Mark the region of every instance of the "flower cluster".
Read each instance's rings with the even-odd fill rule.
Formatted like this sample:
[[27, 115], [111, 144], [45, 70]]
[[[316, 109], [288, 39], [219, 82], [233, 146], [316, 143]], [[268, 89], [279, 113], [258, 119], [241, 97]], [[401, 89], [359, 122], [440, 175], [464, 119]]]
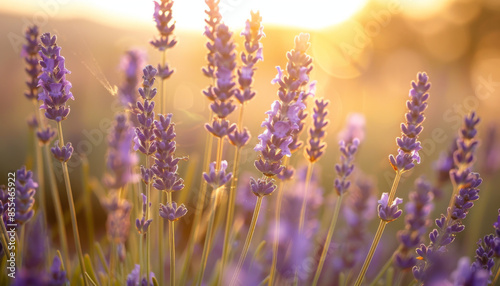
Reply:
[[415, 181], [415, 190], [409, 193], [409, 201], [405, 206], [406, 213], [405, 220], [406, 225], [404, 230], [398, 232], [397, 236], [400, 246], [396, 252], [394, 259], [395, 265], [403, 270], [410, 269], [416, 264], [416, 259], [413, 254], [415, 248], [421, 243], [423, 235], [427, 232], [427, 228], [429, 224], [429, 216], [433, 208], [433, 189], [431, 184], [424, 178], [420, 178]]
[[33, 180], [33, 174], [31, 171], [27, 170], [25, 166], [24, 166], [16, 171], [16, 180], [15, 184], [16, 188], [15, 203], [15, 219], [16, 223], [20, 225], [24, 224], [28, 221], [33, 217], [34, 213], [33, 207], [35, 202], [34, 196], [39, 185]]
[[39, 99], [43, 101], [41, 108], [46, 109], [45, 116], [49, 119], [59, 122], [66, 119], [70, 111], [69, 106], [66, 106], [66, 102], [70, 99], [74, 99], [73, 95], [70, 90], [72, 86], [70, 82], [66, 79], [66, 75], [71, 72], [65, 68], [65, 58], [60, 55], [61, 47], [57, 46], [56, 41], [57, 39], [55, 35], [51, 37], [50, 33], [45, 33], [40, 37], [41, 45], [39, 53], [41, 57], [40, 65], [42, 73], [39, 76], [38, 86], [42, 87], [42, 91], [39, 95]]
[[[139, 125], [135, 130], [135, 135], [134, 140], [135, 144], [134, 149], [138, 150], [147, 156], [152, 155], [156, 151], [154, 129], [154, 116], [155, 118], [154, 107], [155, 103], [151, 100], [156, 96], [157, 89], [152, 87], [154, 83], [157, 70], [149, 64], [143, 70], [143, 83], [141, 88], [139, 88], [139, 93], [143, 100], [143, 104], [141, 101], [137, 101], [136, 105], [137, 109], [136, 112]], [[148, 176], [143, 173], [143, 180], [147, 181]], [[148, 174], [150, 172], [144, 171]]]
[[162, 218], [167, 219], [170, 221], [176, 221], [182, 217], [187, 214], [187, 208], [182, 204], [178, 207], [176, 202], [171, 202], [173, 203], [167, 203], [167, 205], [160, 204], [160, 209], [159, 213]]
[[228, 166], [227, 161], [223, 160], [220, 165], [220, 166], [219, 170], [216, 170], [216, 162], [214, 162], [210, 163], [209, 173], [203, 172], [203, 176], [206, 182], [210, 185], [211, 185], [214, 190], [224, 185], [231, 180], [232, 176], [232, 173], [227, 173], [226, 175], [226, 170]]
[[417, 250], [417, 253], [424, 261], [413, 267], [413, 273], [416, 279], [420, 281], [432, 281], [441, 270], [442, 263], [440, 263], [442, 253], [446, 250], [446, 246], [454, 241], [457, 234], [463, 231], [465, 227], [462, 223], [468, 212], [473, 205], [473, 201], [477, 200], [479, 191], [477, 188], [482, 182], [479, 174], [471, 172], [470, 168], [474, 160], [474, 149], [479, 144], [475, 138], [477, 134], [475, 126], [480, 122], [473, 112], [469, 115], [465, 116], [463, 125], [459, 132], [459, 138], [456, 140], [458, 149], [453, 154], [456, 168], [450, 170], [450, 178], [454, 182], [457, 189], [452, 198], [452, 202], [447, 210], [447, 216], [442, 214], [435, 222], [438, 228], [433, 230], [429, 235], [430, 239], [430, 244], [426, 246], [422, 244]]
[[[137, 218], [136, 221], [136, 229], [138, 230], [139, 234], [146, 234], [150, 225], [152, 221], [152, 219], [147, 219], [146, 221], [146, 213], [148, 205], [147, 204], [147, 199], [146, 195], [142, 194], [141, 193], [143, 203], [142, 204], [142, 217], [141, 219]], [[151, 205], [151, 203], [148, 204]]]
[[403, 202], [402, 198], [396, 197], [390, 204], [389, 201], [389, 196], [387, 192], [384, 192], [381, 197], [381, 198], [378, 202], [379, 204], [377, 208], [379, 218], [384, 221], [386, 222], [390, 222], [395, 220], [401, 216], [402, 212], [397, 206]]
[[213, 102], [209, 105], [212, 111], [216, 116], [213, 119], [211, 124], [205, 124], [206, 129], [215, 136], [221, 138], [230, 133], [235, 129], [235, 125], [229, 127], [229, 123], [225, 118], [235, 110], [236, 106], [233, 102], [232, 98], [235, 93], [234, 70], [236, 66], [235, 59], [236, 55], [234, 51], [235, 45], [232, 39], [233, 34], [225, 24], [219, 24], [217, 27], [216, 36], [214, 44], [215, 49], [216, 81], [216, 86], [207, 88], [203, 93]]
[[131, 152], [134, 135], [133, 129], [124, 114], [118, 114], [115, 118], [115, 124], [108, 138], [107, 166], [112, 175], [108, 174], [104, 179], [104, 183], [108, 188], [117, 189], [123, 188], [129, 183], [133, 183], [136, 179], [133, 173], [133, 169], [138, 159], [135, 153]]
[[335, 190], [339, 196], [343, 194], [347, 191], [350, 186], [350, 181], [347, 181], [347, 179], [352, 172], [354, 168], [353, 162], [355, 153], [357, 152], [360, 141], [356, 137], [352, 142], [347, 144], [343, 141], [339, 141], [341, 155], [340, 158], [340, 164], [336, 164], [335, 169], [337, 173], [338, 177], [334, 182], [334, 186]]
[[118, 193], [116, 192], [110, 195], [110, 198], [102, 202], [104, 207], [108, 213], [106, 224], [107, 233], [109, 240], [119, 245], [123, 245], [126, 241], [129, 232], [130, 226], [130, 216], [132, 205], [127, 201], [118, 197]]
[[309, 135], [310, 135], [308, 148], [305, 149], [306, 158], [311, 162], [316, 162], [324, 154], [323, 150], [326, 146], [326, 143], [324, 143], [324, 138], [326, 135], [325, 129], [329, 122], [326, 118], [329, 112], [325, 109], [328, 106], [329, 102], [322, 99], [320, 101], [319, 99], [315, 101], [316, 108], [314, 108], [313, 119], [313, 126], [309, 130]]
[[[154, 12], [153, 17], [156, 23], [156, 26], [160, 34], [160, 38], [155, 39], [150, 42], [154, 47], [163, 52], [175, 46], [177, 42], [173, 35], [173, 32], [175, 28], [175, 22], [171, 24], [172, 18], [172, 7], [174, 2], [171, 0], [161, 0], [160, 2], [154, 1], [155, 8]], [[173, 70], [169, 68], [168, 64], [164, 63], [158, 65], [158, 76], [163, 80], [168, 78], [173, 74]]]
[[426, 99], [430, 98], [427, 92], [430, 88], [430, 83], [428, 83], [428, 77], [426, 73], [420, 73], [417, 75], [418, 83], [412, 82], [412, 88], [409, 93], [411, 99], [407, 101], [407, 105], [408, 111], [405, 116], [407, 122], [401, 124], [402, 136], [396, 139], [398, 147], [399, 147], [397, 156], [390, 155], [389, 157], [392, 167], [398, 172], [403, 172], [408, 171], [414, 167], [414, 162], [420, 163], [420, 159], [419, 152], [422, 148], [418, 139], [418, 135], [422, 132], [423, 128], [422, 123], [425, 119], [424, 112], [427, 107]]
[[120, 69], [125, 73], [125, 79], [122, 85], [118, 87], [118, 97], [123, 106], [127, 108], [133, 105], [137, 100], [137, 90], [139, 86], [139, 81], [140, 75], [145, 64], [146, 59], [146, 55], [144, 51], [137, 49], [132, 49], [128, 51], [122, 56], [120, 64]]
[[28, 27], [25, 32], [25, 37], [27, 44], [23, 45], [21, 56], [24, 57], [27, 66], [25, 70], [29, 77], [29, 79], [26, 83], [28, 90], [25, 94], [26, 98], [33, 101], [37, 101], [39, 88], [38, 83], [38, 77], [40, 73], [40, 66], [38, 65], [39, 59], [38, 52], [39, 54], [39, 42], [38, 37], [39, 33], [38, 28], [35, 24], [34, 26]]
[[215, 42], [217, 28], [220, 22], [222, 17], [219, 11], [219, 0], [204, 0], [209, 9], [205, 11], [209, 19], [205, 19], [206, 24], [204, 34], [208, 39], [206, 46], [209, 51], [207, 55], [207, 60], [208, 62], [207, 67], [202, 68], [204, 75], [212, 79], [215, 79], [215, 55], [216, 51]]

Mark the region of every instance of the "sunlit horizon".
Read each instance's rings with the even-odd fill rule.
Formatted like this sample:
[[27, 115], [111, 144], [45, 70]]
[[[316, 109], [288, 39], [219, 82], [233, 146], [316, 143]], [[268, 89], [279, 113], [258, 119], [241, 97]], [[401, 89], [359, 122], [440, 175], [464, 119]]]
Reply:
[[[223, 21], [231, 27], [238, 28], [243, 27], [251, 11], [259, 11], [263, 18], [264, 23], [269, 25], [311, 29], [320, 29], [335, 25], [347, 20], [363, 8], [369, 0], [355, 0], [347, 2], [333, 2], [322, 0], [309, 1], [306, 6], [299, 0], [287, 0], [271, 1], [258, 0], [254, 1], [234, 0], [228, 0], [220, 2], [220, 10], [223, 17]], [[69, 0], [53, 1], [49, 4], [45, 4], [41, 1], [26, 1], [22, 6], [15, 0], [6, 0], [0, 8], [0, 12], [6, 13], [25, 14], [23, 22], [46, 21], [50, 22], [50, 19], [70, 19], [79, 18], [117, 27], [135, 28], [152, 26], [153, 1], [121, 0], [109, 0], [105, 1], [95, 0]], [[199, 0], [194, 3], [190, 1], [175, 1], [173, 18], [176, 22], [176, 28], [183, 30], [203, 30], [206, 5], [204, 1]]]

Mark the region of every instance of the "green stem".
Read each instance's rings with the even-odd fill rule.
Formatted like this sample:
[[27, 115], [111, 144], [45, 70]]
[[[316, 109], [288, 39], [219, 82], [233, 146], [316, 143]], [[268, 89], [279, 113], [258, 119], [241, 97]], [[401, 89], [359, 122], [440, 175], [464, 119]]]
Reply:
[[45, 158], [46, 167], [48, 168], [49, 183], [55, 211], [58, 229], [59, 240], [61, 245], [64, 258], [65, 263], [66, 261], [66, 269], [70, 269], [69, 264], [70, 263], [69, 256], [68, 244], [66, 234], [66, 230], [64, 220], [64, 212], [63, 214], [61, 203], [57, 186], [56, 182], [54, 169], [52, 163], [50, 159], [52, 158], [49, 152], [49, 147], [46, 143], [43, 147]]
[[214, 224], [216, 209], [218, 202], [219, 196], [219, 192], [223, 191], [224, 186], [222, 186], [214, 191], [213, 198], [211, 202], [212, 207], [211, 210], [209, 222], [205, 237], [205, 239], [202, 256], [201, 263], [201, 267], [198, 274], [196, 285], [200, 286], [202, 282], [207, 261], [211, 244], [213, 228]]
[[18, 247], [19, 253], [19, 264], [22, 268], [23, 264], [23, 254], [25, 246], [25, 241], [26, 231], [25, 224], [22, 224], [20, 230], [19, 243]]
[[500, 266], [497, 271], [494, 279], [492, 284], [490, 285], [496, 285], [496, 283], [499, 279], [500, 275]]
[[144, 263], [143, 250], [143, 244], [144, 236], [143, 234], [139, 234], [139, 265], [140, 263], [139, 272], [139, 280], [143, 279], [142, 278], [143, 267]]
[[[280, 221], [281, 205], [283, 197], [283, 190], [285, 182], [282, 179], [279, 184], [276, 204], [275, 211], [275, 235], [273, 243], [273, 255], [271, 268], [268, 282], [268, 286], [272, 286], [274, 282], [274, 278], [276, 271], [278, 251], [280, 235]], [[283, 164], [286, 167], [289, 157], [285, 157]]]
[[312, 162], [309, 162], [307, 170], [305, 185], [304, 195], [300, 214], [299, 227], [299, 233], [303, 232], [305, 218], [306, 206], [307, 208], [308, 192], [309, 186], [311, 179], [313, 169], [313, 165], [314, 166]]
[[[230, 187], [229, 193], [229, 197], [227, 215], [224, 238], [223, 251], [221, 261], [221, 270], [219, 274], [218, 285], [222, 285], [222, 281], [224, 276], [225, 266], [229, 253], [229, 248], [233, 222], [234, 217], [235, 197], [235, 193], [238, 180], [239, 166], [241, 147], [236, 147], [233, 169], [233, 175]], [[240, 104], [240, 109], [238, 123], [238, 127], [240, 131], [242, 127], [244, 104]]]
[[[88, 236], [88, 242], [93, 241], [95, 237], [94, 232], [93, 214], [91, 197], [92, 193], [91, 189], [89, 187], [89, 163], [86, 157], [82, 155], [82, 182], [84, 193], [85, 209], [84, 207], [86, 224]], [[94, 251], [92, 247], [90, 250], [90, 256], [93, 257], [94, 255]], [[121, 190], [124, 188], [120, 188], [120, 192]]]
[[360, 286], [363, 280], [370, 263], [374, 254], [375, 250], [376, 249], [381, 238], [384, 230], [387, 223], [386, 221], [380, 220], [380, 221], [376, 234], [369, 251], [361, 270], [355, 283], [355, 286]]
[[[169, 221], [169, 239], [170, 259], [170, 284], [171, 286], [175, 286], [175, 234], [174, 232], [175, 230], [173, 221]], [[172, 202], [172, 194], [171, 192], [167, 192], [167, 200], [170, 205]]]
[[[80, 239], [78, 230], [77, 219], [71, 186], [69, 175], [69, 173], [66, 162], [61, 162], [63, 170], [63, 173], [68, 201], [69, 206], [74, 238], [79, 260], [81, 271], [83, 277], [84, 285], [87, 286], [88, 284], [87, 278], [84, 273], [86, 273], [84, 261], [83, 254], [81, 247]], [[62, 130], [62, 125], [60, 121], [57, 123], [59, 138], [59, 145], [60, 147], [64, 146], [64, 142]]]
[[[202, 179], [201, 182], [200, 191], [197, 198], [197, 201], [193, 223], [192, 222], [193, 227], [191, 231], [186, 250], [186, 253], [180, 280], [180, 285], [185, 285], [186, 283], [187, 275], [190, 263], [190, 259], [192, 255], [196, 241], [197, 241], [201, 223], [200, 223], [206, 196], [207, 185], [206, 181]], [[210, 161], [212, 156], [213, 138], [211, 134], [207, 132], [204, 154], [203, 164], [204, 170], [208, 172]], [[214, 112], [210, 111], [209, 119], [211, 119]]]
[[252, 220], [250, 226], [249, 231], [247, 235], [243, 249], [239, 259], [235, 273], [233, 275], [230, 285], [235, 285], [238, 280], [238, 277], [246, 257], [248, 252], [255, 229], [258, 218], [260, 211], [261, 206], [263, 197], [258, 196], [257, 200], [253, 214]]
[[[163, 282], [165, 274], [165, 260], [164, 255], [163, 253], [165, 248], [164, 247], [164, 220], [161, 218], [159, 218], [159, 222], [158, 227], [159, 227], [158, 236], [158, 247], [160, 267], [159, 280], [159, 284], [163, 286]], [[162, 190], [159, 195], [160, 199], [160, 203], [164, 204], [165, 196], [164, 198], [165, 194]], [[171, 195], [170, 193], [167, 194]]]
[[[34, 133], [34, 144], [36, 156], [36, 164], [38, 180], [38, 189], [37, 194], [39, 195], [40, 203], [39, 205], [43, 212], [44, 225], [47, 226], [46, 209], [45, 186], [45, 181], [43, 165], [43, 157], [41, 148], [38, 137]], [[33, 102], [34, 109], [38, 124], [38, 130], [41, 130], [44, 126], [38, 105], [38, 100], [34, 99]]]
[[115, 284], [113, 280], [115, 280], [115, 276], [116, 258], [116, 246], [114, 242], [112, 240], [110, 243], [110, 249], [111, 247], [110, 253], [110, 257], [109, 276], [109, 285], [113, 285]]
[[319, 278], [321, 274], [328, 251], [335, 228], [337, 222], [343, 196], [343, 192], [337, 200], [335, 208], [333, 217], [329, 228], [325, 242], [316, 271], [313, 282], [312, 286], [316, 286], [319, 280]]
[[[165, 110], [166, 94], [166, 90], [164, 85], [166, 81], [165, 79], [162, 79], [160, 85], [160, 92], [159, 90], [160, 98], [160, 110], [161, 114], [165, 115]], [[165, 65], [166, 51], [165, 49], [163, 52], [162, 50], [162, 57], [161, 55], [162, 61], [162, 67], [166, 66]], [[160, 283], [160, 285], [163, 285], [161, 282]]]

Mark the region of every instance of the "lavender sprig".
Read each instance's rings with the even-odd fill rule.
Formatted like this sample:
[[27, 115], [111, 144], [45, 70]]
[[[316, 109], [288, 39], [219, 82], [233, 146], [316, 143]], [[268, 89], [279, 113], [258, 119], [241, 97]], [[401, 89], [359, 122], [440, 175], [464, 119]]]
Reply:
[[210, 78], [215, 79], [215, 66], [216, 68], [215, 57], [216, 49], [215, 44], [215, 40], [217, 28], [220, 22], [222, 17], [219, 11], [219, 0], [204, 0], [210, 10], [204, 10], [208, 17], [208, 19], [205, 19], [206, 24], [204, 34], [208, 39], [206, 46], [209, 51], [207, 55], [207, 66], [202, 68], [204, 75]]
[[[160, 37], [150, 41], [151, 44], [160, 51], [164, 51], [168, 49], [173, 47], [177, 42], [173, 35], [173, 32], [175, 28], [175, 22], [171, 24], [172, 18], [172, 7], [174, 2], [170, 0], [160, 0], [160, 2], [154, 0], [155, 10], [154, 8], [153, 18], [156, 24], [156, 28], [160, 34]], [[159, 75], [162, 79], [167, 78], [172, 73], [162, 73], [162, 66], [159, 66]]]
[[409, 193], [409, 201], [405, 206], [406, 213], [405, 220], [406, 225], [404, 230], [400, 230], [397, 235], [400, 245], [394, 256], [394, 262], [396, 266], [403, 270], [411, 269], [417, 262], [416, 258], [413, 254], [413, 250], [421, 243], [422, 237], [426, 232], [430, 222], [429, 216], [434, 206], [433, 203], [433, 198], [434, 198], [432, 185], [425, 178], [420, 178], [415, 181], [414, 191]]
[[137, 91], [139, 87], [139, 79], [146, 60], [146, 55], [144, 51], [139, 49], [131, 49], [126, 52], [121, 58], [120, 65], [120, 69], [124, 72], [125, 78], [122, 84], [118, 88], [118, 97], [123, 106], [126, 108], [133, 106], [133, 104], [137, 102]]
[[27, 99], [36, 102], [38, 101], [39, 92], [38, 77], [40, 73], [40, 66], [38, 65], [39, 59], [39, 48], [40, 50], [38, 35], [39, 37], [39, 32], [38, 27], [35, 25], [28, 28], [25, 32], [25, 38], [27, 43], [23, 45], [21, 55], [25, 60], [27, 66], [25, 70], [29, 77], [29, 81], [26, 82], [28, 89], [24, 94]]
[[108, 138], [107, 166], [111, 174], [107, 174], [104, 179], [104, 183], [108, 188], [119, 189], [125, 187], [128, 183], [132, 183], [136, 181], [136, 177], [132, 171], [138, 160], [136, 154], [131, 152], [134, 134], [133, 129], [124, 114], [118, 114], [115, 118], [115, 124]]
[[426, 73], [420, 73], [416, 76], [418, 77], [418, 82], [412, 82], [412, 88], [410, 91], [409, 95], [411, 99], [407, 101], [407, 107], [409, 111], [405, 114], [406, 122], [401, 124], [402, 136], [396, 139], [398, 147], [398, 156], [389, 155], [391, 166], [398, 172], [405, 172], [410, 170], [414, 167], [414, 163], [420, 163], [420, 159], [419, 152], [422, 148], [418, 139], [418, 135], [422, 132], [423, 128], [422, 123], [425, 119], [424, 112], [427, 107], [427, 103], [426, 100], [430, 97], [427, 92], [430, 88], [430, 83], [428, 83], [428, 77]]
[[326, 118], [328, 114], [326, 108], [330, 102], [322, 99], [320, 101], [319, 99], [315, 101], [316, 107], [314, 108], [313, 119], [313, 126], [309, 130], [310, 139], [309, 137], [309, 144], [305, 151], [306, 158], [312, 163], [316, 162], [324, 154], [323, 149], [327, 146], [323, 139], [326, 135], [325, 129], [329, 122]]
[[33, 217], [34, 213], [33, 207], [35, 202], [34, 198], [38, 185], [33, 179], [33, 174], [31, 171], [27, 170], [25, 165], [16, 171], [16, 180], [15, 184], [16, 188], [15, 205], [15, 222], [22, 226]]

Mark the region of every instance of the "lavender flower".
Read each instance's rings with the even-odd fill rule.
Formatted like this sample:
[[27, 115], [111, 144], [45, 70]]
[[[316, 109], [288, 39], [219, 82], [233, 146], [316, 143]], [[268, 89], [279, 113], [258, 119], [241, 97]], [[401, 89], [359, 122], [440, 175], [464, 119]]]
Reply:
[[268, 195], [270, 195], [276, 188], [275, 180], [266, 178], [259, 179], [255, 180], [254, 178], [250, 178], [250, 182], [251, 190], [256, 196], [261, 197]]
[[72, 146], [71, 142], [69, 142], [64, 146], [60, 147], [59, 144], [59, 140], [54, 141], [54, 147], [51, 148], [51, 152], [52, 152], [55, 158], [61, 162], [67, 162], [71, 157], [73, 153], [74, 149]]
[[56, 255], [53, 260], [52, 265], [49, 272], [49, 281], [48, 285], [53, 286], [61, 286], [66, 285], [67, 281], [66, 275], [66, 271], [62, 270], [62, 262], [59, 257], [59, 256]]
[[492, 269], [495, 264], [494, 255], [495, 257], [495, 248], [500, 242], [500, 238], [491, 234], [485, 236], [477, 242], [477, 248], [475, 252], [476, 253], [475, 257], [475, 261], [472, 263], [471, 267], [475, 269], [483, 269], [488, 272], [488, 276], [492, 276]]
[[455, 186], [460, 188], [469, 184], [468, 178], [469, 178], [470, 169], [475, 161], [474, 152], [479, 143], [479, 142], [476, 138], [477, 133], [476, 126], [480, 120], [476, 115], [475, 112], [471, 112], [469, 115], [465, 116], [462, 127], [459, 132], [459, 136], [457, 140], [457, 150], [453, 153], [453, 157], [456, 168], [452, 169], [450, 172], [450, 177]]
[[27, 28], [25, 32], [25, 38], [27, 42], [23, 47], [21, 52], [21, 56], [24, 57], [27, 66], [25, 70], [29, 77], [29, 79], [26, 83], [28, 90], [25, 94], [26, 98], [32, 101], [37, 101], [38, 99], [39, 88], [37, 79], [40, 73], [40, 69], [38, 63], [39, 59], [38, 55], [39, 51], [39, 42], [38, 37], [39, 33], [37, 25], [32, 26]]
[[324, 154], [323, 150], [326, 146], [326, 143], [324, 143], [324, 138], [326, 135], [325, 129], [329, 122], [326, 118], [328, 114], [326, 107], [328, 106], [329, 102], [322, 99], [321, 100], [317, 99], [315, 102], [316, 106], [314, 109], [313, 118], [313, 126], [309, 130], [310, 139], [309, 140], [309, 146], [305, 150], [306, 158], [312, 163], [316, 162]]
[[72, 86], [70, 82], [66, 79], [66, 75], [71, 72], [65, 68], [65, 59], [60, 55], [61, 47], [57, 46], [56, 41], [56, 36], [51, 37], [50, 33], [44, 33], [41, 37], [41, 47], [39, 53], [42, 59], [39, 64], [42, 68], [42, 72], [39, 76], [38, 86], [42, 87], [42, 93], [39, 94], [39, 99], [43, 101], [41, 108], [46, 110], [45, 115], [47, 118], [59, 122], [66, 119], [70, 111], [69, 106], [66, 106], [66, 102], [70, 99], [74, 99], [73, 95], [70, 90]]
[[[235, 130], [231, 133], [228, 133], [228, 138], [231, 144], [239, 148], [243, 147], [244, 146], [249, 142], [250, 138], [250, 134], [246, 127], [241, 132], [237, 129], [235, 125], [232, 125], [230, 129], [232, 128]], [[222, 135], [222, 132], [218, 132], [221, 133]]]
[[[489, 276], [487, 271], [482, 269], [477, 269], [468, 265], [470, 265], [470, 261], [468, 257], [463, 257], [458, 261], [457, 270], [452, 274], [453, 282], [453, 286], [469, 285], [480, 286], [484, 286], [488, 285], [488, 280]], [[440, 285], [438, 284], [432, 284], [435, 285]]]
[[469, 173], [467, 178], [468, 186], [459, 190], [458, 194], [456, 195], [453, 207], [448, 209], [448, 217], [443, 215], [435, 221], [437, 228], [429, 233], [430, 243], [428, 246], [422, 245], [416, 250], [423, 262], [413, 267], [413, 272], [414, 276], [417, 280], [425, 282], [434, 279], [436, 275], [439, 275], [442, 270], [442, 255], [446, 250], [446, 246], [453, 242], [457, 234], [463, 231], [465, 227], [462, 222], [474, 204], [472, 203], [479, 198], [478, 194], [480, 190], [476, 188], [481, 184], [482, 180], [477, 173]]
[[[152, 87], [154, 83], [157, 70], [149, 64], [143, 70], [143, 83], [141, 88], [139, 88], [139, 93], [143, 100], [143, 104], [138, 100], [136, 104], [137, 109], [136, 112], [139, 125], [135, 130], [135, 135], [134, 140], [135, 144], [134, 149], [140, 151], [147, 156], [154, 154], [156, 150], [154, 128], [154, 103], [153, 99], [157, 93], [157, 89]], [[142, 178], [146, 182], [151, 178], [150, 171], [144, 170], [141, 169]], [[149, 165], [144, 168], [149, 170]]]
[[120, 114], [115, 117], [115, 124], [108, 138], [108, 143], [107, 166], [109, 170], [113, 175], [108, 174], [104, 179], [104, 183], [108, 188], [119, 189], [125, 187], [128, 183], [132, 183], [136, 181], [136, 177], [132, 171], [138, 159], [135, 153], [132, 153], [132, 147], [134, 132], [130, 124], [127, 120], [127, 118], [124, 114]]
[[[136, 227], [140, 235], [141, 234], [146, 234], [148, 230], [148, 228], [152, 221], [152, 219], [150, 219], [146, 220], [145, 213], [146, 215], [147, 203], [147, 199], [146, 195], [142, 194], [141, 193], [143, 202], [142, 206], [142, 210], [143, 214], [141, 219], [137, 218], [136, 221]], [[151, 206], [151, 203], [148, 204]]]
[[405, 229], [398, 232], [397, 237], [400, 245], [395, 254], [395, 264], [400, 268], [404, 270], [412, 268], [416, 263], [416, 259], [413, 254], [414, 249], [422, 242], [422, 236], [426, 233], [429, 222], [429, 216], [433, 208], [433, 189], [431, 184], [424, 178], [420, 178], [415, 181], [415, 190], [409, 193], [409, 197], [410, 201], [405, 205], [406, 213], [405, 220], [406, 224]]
[[124, 54], [121, 58], [120, 65], [120, 69], [125, 73], [125, 79], [122, 85], [118, 87], [118, 97], [123, 105], [126, 107], [133, 105], [137, 100], [137, 90], [139, 86], [139, 81], [140, 75], [142, 71], [140, 68], [144, 66], [146, 59], [146, 55], [145, 51], [138, 49], [131, 49]]
[[33, 114], [32, 116], [28, 117], [26, 121], [28, 126], [30, 129], [34, 129], [38, 128], [38, 121], [36, 115]]
[[334, 182], [334, 186], [336, 193], [340, 196], [346, 192], [350, 186], [350, 182], [346, 180], [352, 172], [354, 168], [353, 162], [355, 154], [358, 148], [359, 144], [359, 140], [355, 138], [352, 142], [346, 145], [344, 141], [339, 142], [341, 154], [340, 159], [341, 164], [336, 164], [335, 168], [338, 176]]
[[130, 219], [131, 205], [128, 201], [118, 198], [117, 193], [111, 195], [111, 198], [103, 202], [103, 206], [104, 206], [108, 213], [106, 225], [107, 233], [109, 240], [115, 243], [120, 244], [125, 243], [128, 236], [129, 231], [130, 227]]
[[15, 219], [16, 223], [20, 225], [24, 224], [32, 218], [34, 214], [33, 206], [35, 201], [34, 196], [39, 185], [33, 180], [33, 173], [28, 170], [27, 171], [25, 165], [16, 171], [16, 180], [15, 184], [16, 188], [15, 205]]
[[206, 182], [214, 188], [212, 189], [216, 189], [224, 185], [229, 181], [230, 181], [232, 177], [232, 173], [230, 173], [226, 174], [226, 170], [228, 166], [227, 161], [223, 160], [219, 169], [217, 173], [215, 169], [216, 162], [212, 162], [210, 165], [210, 169], [208, 173], [204, 172], [203, 176]]
[[[169, 0], [161, 0], [160, 2], [154, 1], [155, 7], [153, 17], [156, 23], [156, 26], [160, 34], [160, 38], [156, 38], [150, 42], [154, 47], [163, 52], [175, 46], [177, 42], [173, 35], [173, 32], [175, 28], [175, 22], [171, 24], [172, 16], [172, 11], [173, 1]], [[158, 64], [158, 76], [163, 80], [164, 80], [170, 77], [174, 71], [166, 64]]]
[[158, 120], [154, 121], [155, 127], [154, 132], [156, 140], [156, 153], [154, 154], [155, 164], [152, 168], [152, 170], [156, 177], [153, 186], [160, 191], [164, 191], [171, 192], [180, 190], [184, 188], [183, 179], [180, 178], [177, 172], [178, 166], [178, 162], [184, 158], [175, 157], [176, 142], [174, 140], [176, 136], [174, 125], [171, 121], [172, 114], [168, 114], [167, 116], [160, 115]]
[[173, 222], [178, 220], [182, 217], [187, 214], [187, 208], [182, 204], [178, 207], [176, 202], [171, 202], [173, 203], [167, 203], [167, 205], [160, 204], [160, 209], [159, 213], [161, 217], [168, 220]]
[[40, 128], [36, 133], [40, 143], [44, 144], [48, 144], [55, 136], [56, 134], [55, 130], [48, 125], [47, 126], [45, 129]]
[[344, 128], [338, 134], [338, 139], [348, 143], [353, 141], [356, 137], [361, 143], [365, 136], [365, 130], [366, 120], [363, 114], [359, 113], [352, 113], [347, 116], [346, 124]]
[[216, 48], [214, 43], [215, 41], [217, 28], [220, 22], [222, 17], [219, 11], [219, 7], [218, 5], [220, 0], [204, 0], [209, 9], [205, 11], [208, 17], [205, 21], [207, 25], [205, 26], [205, 30], [204, 34], [208, 39], [206, 46], [209, 51], [207, 56], [208, 65], [202, 69], [204, 75], [210, 78], [215, 79], [215, 58]]
[[233, 112], [236, 107], [233, 103], [232, 97], [236, 92], [233, 72], [236, 66], [235, 59], [236, 55], [234, 51], [235, 45], [232, 39], [232, 33], [226, 25], [221, 24], [217, 26], [216, 38], [214, 44], [215, 49], [216, 79], [216, 87], [209, 87], [204, 93], [208, 98], [212, 100], [210, 107], [212, 111], [216, 116], [212, 121], [211, 125], [206, 123], [205, 128], [214, 135], [221, 138], [231, 132], [228, 130], [226, 134], [213, 131], [222, 131], [222, 129], [216, 127], [220, 126], [219, 120], [224, 120], [229, 114]]
[[426, 101], [430, 95], [426, 92], [430, 89], [430, 83], [428, 83], [428, 77], [426, 73], [420, 73], [417, 75], [418, 79], [418, 83], [412, 82], [412, 88], [410, 91], [409, 95], [411, 99], [407, 101], [407, 107], [409, 111], [405, 114], [406, 122], [401, 124], [402, 136], [396, 139], [396, 140], [399, 147], [397, 156], [390, 155], [389, 157], [392, 167], [398, 172], [406, 172], [414, 167], [414, 162], [420, 163], [420, 159], [419, 152], [422, 148], [418, 140], [418, 136], [423, 129], [422, 123], [425, 119], [424, 112], [427, 107]]
[[[140, 265], [136, 264], [131, 272], [127, 277], [126, 284], [126, 286], [148, 286], [147, 280], [145, 277], [145, 273], [141, 280], [140, 273]], [[154, 285], [152, 280], [155, 276], [153, 272], [150, 272], [150, 281], [149, 286]]]
[[392, 201], [391, 205], [389, 205], [389, 196], [387, 192], [384, 192], [381, 197], [381, 198], [378, 202], [379, 204], [377, 209], [378, 211], [378, 215], [381, 220], [388, 222], [394, 221], [395, 220], [401, 216], [402, 212], [403, 211], [398, 208], [398, 205], [402, 203], [404, 201], [402, 199], [397, 197]]
[[251, 88], [255, 68], [255, 64], [260, 60], [263, 60], [262, 52], [263, 48], [259, 40], [266, 35], [263, 32], [263, 27], [261, 24], [262, 18], [258, 12], [251, 12], [251, 20], [246, 20], [246, 26], [241, 35], [245, 37], [244, 47], [246, 51], [241, 53], [241, 58], [243, 66], [237, 71], [240, 88], [236, 90], [235, 96], [238, 101], [242, 104], [250, 100], [255, 96], [255, 92]]

